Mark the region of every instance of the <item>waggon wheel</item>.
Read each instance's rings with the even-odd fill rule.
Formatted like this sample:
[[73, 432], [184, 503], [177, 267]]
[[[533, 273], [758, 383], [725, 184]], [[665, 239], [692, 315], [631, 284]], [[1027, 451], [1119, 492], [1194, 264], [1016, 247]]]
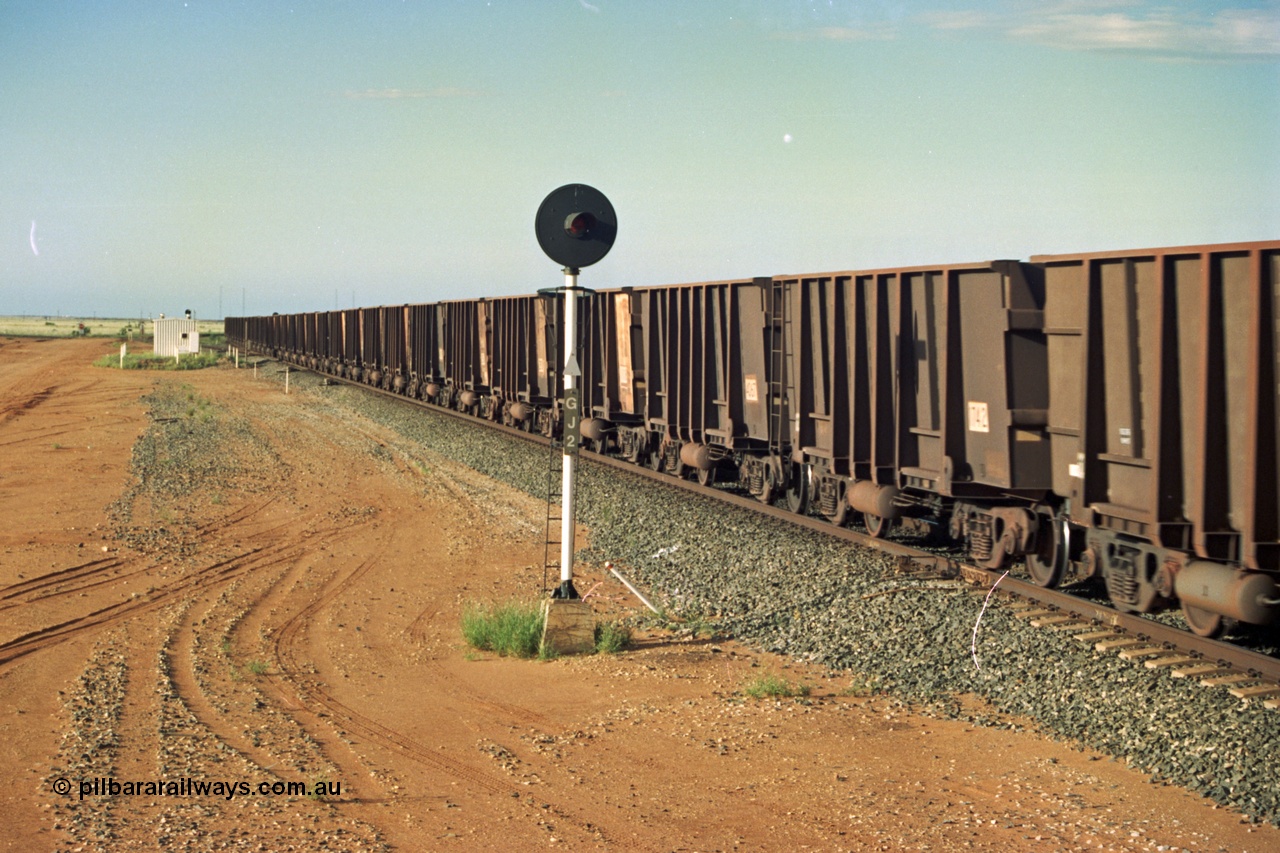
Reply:
[[1196, 634], [1208, 638], [1216, 638], [1222, 634], [1229, 620], [1221, 614], [1188, 605], [1182, 604], [1182, 614], [1190, 629]]
[[663, 471], [664, 455], [660, 447], [649, 452], [646, 462], [648, 467], [655, 472], [659, 472]]
[[807, 473], [802, 465], [792, 464], [786, 493], [786, 501], [787, 507], [791, 512], [802, 515], [807, 513], [809, 498], [809, 489]]
[[1036, 551], [1026, 555], [1027, 570], [1034, 583], [1045, 588], [1057, 588], [1060, 583], [1066, 558], [1062, 524], [1052, 520], [1042, 519], [1038, 533], [1038, 546]]
[[890, 532], [893, 523], [892, 519], [876, 515], [870, 513], [862, 512], [863, 522], [867, 530], [868, 534], [875, 538], [884, 538]]
[[716, 477], [716, 471], [713, 467], [709, 469], [699, 469], [697, 473], [697, 480], [699, 484], [705, 487], [710, 487], [715, 483]]
[[823, 516], [836, 527], [844, 527], [848, 517], [848, 503], [842, 498], [839, 502], [833, 514]]

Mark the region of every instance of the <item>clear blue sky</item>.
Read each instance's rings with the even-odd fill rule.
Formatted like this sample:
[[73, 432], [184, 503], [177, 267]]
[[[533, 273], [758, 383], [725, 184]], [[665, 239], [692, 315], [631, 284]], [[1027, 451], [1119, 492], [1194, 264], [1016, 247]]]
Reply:
[[619, 238], [608, 258], [583, 271], [583, 285], [614, 287], [816, 271], [1280, 237], [1280, 2], [1109, 2], [1105, 0], [868, 2], [771, 0], [405, 0], [401, 2], [159, 2], [0, 0], [0, 313], [146, 315], [192, 308], [199, 315], [285, 312], [443, 299], [528, 292], [561, 283], [561, 272], [539, 251], [531, 223], [542, 197], [565, 182], [590, 183], [610, 197], [619, 215]]

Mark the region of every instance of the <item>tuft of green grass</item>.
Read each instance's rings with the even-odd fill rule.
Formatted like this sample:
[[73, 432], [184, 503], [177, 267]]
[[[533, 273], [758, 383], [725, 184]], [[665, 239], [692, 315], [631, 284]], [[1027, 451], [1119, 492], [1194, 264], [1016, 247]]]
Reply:
[[464, 606], [461, 619], [462, 634], [468, 644], [477, 649], [495, 652], [502, 656], [532, 658], [540, 656], [544, 619], [539, 605], [512, 601], [501, 605], [487, 606], [473, 603]]
[[268, 665], [264, 662], [256, 659], [251, 661], [246, 665], [246, 669], [255, 676], [264, 675], [268, 670]]
[[[123, 365], [123, 369], [184, 370], [201, 369], [217, 365], [222, 359], [218, 354], [196, 354], [182, 356], [177, 363], [172, 357], [162, 357], [149, 353], [125, 354]], [[121, 362], [119, 354], [110, 354], [93, 361], [93, 366], [105, 368], [120, 368]]]
[[751, 680], [744, 687], [744, 692], [749, 696], [756, 699], [773, 698], [807, 697], [812, 689], [806, 684], [792, 685], [789, 681], [775, 674], [770, 673]]
[[630, 646], [632, 639], [632, 632], [629, 627], [615, 622], [606, 622], [596, 624], [594, 633], [596, 653], [616, 654]]

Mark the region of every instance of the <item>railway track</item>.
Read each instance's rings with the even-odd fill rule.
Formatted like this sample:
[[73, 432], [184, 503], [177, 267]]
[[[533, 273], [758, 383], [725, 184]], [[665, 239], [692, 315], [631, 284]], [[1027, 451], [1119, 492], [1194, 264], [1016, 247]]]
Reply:
[[[1280, 658], [1222, 640], [1206, 638], [1156, 620], [1083, 598], [1066, 590], [1045, 588], [1002, 572], [975, 566], [948, 554], [941, 554], [900, 542], [879, 538], [811, 516], [801, 515], [740, 494], [677, 477], [582, 448], [582, 454], [593, 462], [676, 489], [710, 498], [894, 557], [904, 570], [963, 578], [984, 596], [995, 587], [997, 596], [1013, 603], [1018, 615], [1047, 630], [1068, 631], [1079, 641], [1149, 668], [1168, 668], [1175, 677], [1196, 678], [1207, 687], [1225, 689], [1244, 702], [1258, 702], [1272, 709], [1280, 709]], [[434, 405], [379, 388], [294, 365], [287, 368], [315, 373], [330, 383], [348, 385], [473, 424], [479, 424], [509, 436], [549, 448], [550, 438]]]

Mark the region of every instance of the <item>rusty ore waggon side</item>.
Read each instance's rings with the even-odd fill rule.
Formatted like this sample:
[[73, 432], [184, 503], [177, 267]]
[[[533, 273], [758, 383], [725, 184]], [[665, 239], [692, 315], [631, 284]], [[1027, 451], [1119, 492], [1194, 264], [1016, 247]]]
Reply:
[[[1048, 586], [1100, 577], [1116, 606], [1143, 613], [1180, 603], [1193, 631], [1214, 635], [1227, 620], [1273, 625], [1278, 617], [1280, 558], [1280, 241], [1035, 257], [1030, 260], [851, 271], [586, 292], [580, 296], [583, 433], [589, 448], [707, 484], [732, 481], [765, 503], [781, 500], [796, 513], [814, 510], [839, 526], [858, 520], [876, 537], [897, 526], [943, 533], [966, 545], [973, 560], [993, 569], [1020, 558], [1035, 582]], [[563, 303], [558, 297], [536, 295], [254, 318], [227, 318], [228, 341], [342, 377], [549, 436], [559, 432]]]
[[1255, 623], [1273, 621], [1277, 594], [1271, 579], [1280, 568], [1280, 445], [1278, 313], [1280, 309], [1280, 242], [1152, 249], [1143, 251], [1032, 257], [1046, 284], [1045, 330], [1050, 354], [1049, 430], [1051, 445], [1051, 492], [1059, 513], [1041, 538], [1043, 558], [1030, 564], [1041, 582], [1101, 575], [1114, 602], [1128, 609], [1147, 611], [1179, 599], [1189, 624], [1200, 633], [1216, 633], [1224, 617]]

